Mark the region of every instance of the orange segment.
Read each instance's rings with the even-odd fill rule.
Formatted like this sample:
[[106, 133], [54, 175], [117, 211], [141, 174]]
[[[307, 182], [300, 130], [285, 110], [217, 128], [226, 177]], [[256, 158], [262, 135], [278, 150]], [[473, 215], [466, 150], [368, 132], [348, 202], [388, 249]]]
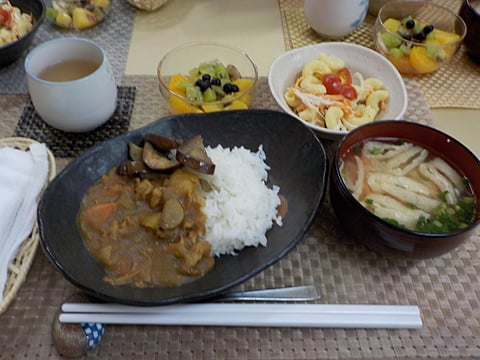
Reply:
[[204, 104], [201, 106], [204, 112], [213, 112], [220, 111], [224, 110], [224, 106], [220, 104]]
[[170, 96], [169, 101], [171, 108], [173, 113], [177, 114], [203, 112], [196, 106], [191, 104], [186, 101], [175, 96]]
[[248, 109], [248, 105], [242, 101], [238, 100], [234, 100], [233, 102], [225, 107], [225, 110], [244, 110]]
[[419, 74], [429, 73], [434, 71], [438, 69], [442, 64], [434, 59], [426, 52], [425, 48], [421, 47], [413, 47], [410, 52], [410, 60], [411, 64]]
[[253, 85], [253, 81], [252, 79], [244, 78], [240, 78], [233, 81], [231, 82], [234, 84], [238, 86], [240, 92], [245, 92], [249, 90], [252, 86]]
[[252, 99], [251, 94], [247, 94], [249, 93], [242, 95], [238, 100], [243, 102], [244, 103], [248, 106], [250, 106], [251, 102]]
[[179, 84], [185, 82], [191, 82], [190, 78], [180, 74], [176, 74], [171, 77], [169, 83], [168, 88], [174, 92], [182, 96], [186, 96], [184, 89], [185, 88], [180, 87]]
[[407, 55], [399, 57], [394, 56], [392, 55], [388, 55], [389, 60], [398, 70], [399, 71], [403, 73], [411, 73], [412, 71], [412, 65], [411, 65], [409, 57]]
[[[172, 112], [176, 114], [203, 112], [198, 106], [190, 104], [190, 103], [182, 99], [175, 96], [170, 96], [169, 101]], [[174, 74], [170, 79], [168, 86], [170, 90], [182, 96], [186, 96], [184, 89], [185, 88], [180, 86], [180, 83], [191, 82], [190, 78], [186, 76], [179, 74]]]
[[253, 85], [253, 80], [251, 79], [245, 78], [241, 78], [233, 81], [232, 83], [236, 84], [239, 88], [239, 92], [241, 93], [245, 93], [238, 99], [247, 105], [248, 106], [250, 105], [251, 101], [251, 94], [247, 93], [246, 93]]
[[438, 43], [443, 44], [450, 44], [454, 43], [458, 41], [460, 37], [459, 35], [454, 33], [445, 31], [440, 29], [435, 29], [434, 32], [434, 38]]

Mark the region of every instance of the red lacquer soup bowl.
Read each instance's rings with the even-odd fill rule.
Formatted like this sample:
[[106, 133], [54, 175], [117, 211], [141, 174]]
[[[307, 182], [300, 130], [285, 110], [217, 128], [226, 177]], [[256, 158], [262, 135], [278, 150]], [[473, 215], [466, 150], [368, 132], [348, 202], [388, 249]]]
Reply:
[[[350, 132], [340, 141], [332, 164], [330, 188], [330, 195], [333, 208], [342, 226], [348, 234], [374, 251], [389, 256], [422, 259], [436, 257], [451, 251], [460, 245], [475, 233], [480, 222], [480, 205], [478, 199], [480, 192], [480, 161], [471, 151], [458, 141], [447, 134], [428, 126], [406, 121], [382, 121], [362, 126]], [[371, 160], [368, 151], [372, 154], [384, 152], [382, 156], [388, 158], [387, 151], [370, 144], [370, 148], [363, 145], [368, 141], [377, 141], [394, 144], [393, 149], [400, 152], [400, 145], [409, 143], [427, 150], [428, 154], [423, 162], [428, 162], [435, 158], [440, 158], [459, 174], [467, 194], [470, 198], [471, 222], [463, 225], [459, 228], [442, 233], [434, 233], [430, 230], [405, 227], [390, 216], [379, 216], [385, 213], [398, 215], [397, 200], [391, 205], [382, 203], [384, 198], [398, 189], [401, 195], [411, 182], [404, 179], [403, 175], [390, 176], [366, 173], [361, 176], [354, 172], [353, 182], [357, 187], [352, 188], [352, 179], [345, 178], [347, 160], [355, 152], [366, 154], [367, 160], [357, 155], [362, 163], [357, 166], [365, 171], [363, 164], [369, 164]], [[421, 197], [419, 187], [414, 186], [415, 197], [407, 192], [404, 199], [398, 200], [406, 202], [411, 211], [418, 211], [423, 213], [420, 207], [424, 206], [423, 202], [417, 206], [415, 202]], [[448, 196], [455, 193], [451, 188], [450, 191], [436, 189], [440, 194], [433, 202], [447, 203]], [[443, 166], [439, 166], [440, 170], [431, 167], [430, 163], [421, 168], [432, 172], [436, 176], [445, 178]], [[369, 195], [364, 198], [358, 197], [358, 193], [372, 191], [373, 188], [379, 194]], [[377, 216], [370, 210], [373, 208], [380, 209]], [[464, 199], [462, 192], [457, 197]], [[356, 182], [359, 177], [364, 182]], [[411, 158], [416, 159], [420, 155], [416, 155]], [[437, 160], [434, 164], [443, 164]], [[407, 186], [402, 182], [407, 181]], [[406, 163], [402, 165], [405, 169]]]

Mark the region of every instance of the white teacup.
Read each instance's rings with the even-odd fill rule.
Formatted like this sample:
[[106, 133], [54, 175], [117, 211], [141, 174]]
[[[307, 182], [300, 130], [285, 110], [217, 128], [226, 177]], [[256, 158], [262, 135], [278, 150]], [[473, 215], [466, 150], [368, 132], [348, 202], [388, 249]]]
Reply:
[[58, 38], [41, 44], [35, 48], [28, 54], [24, 64], [26, 72], [28, 87], [32, 102], [37, 112], [46, 123], [58, 129], [69, 132], [85, 132], [93, 130], [110, 119], [116, 109], [117, 101], [117, 88], [115, 79], [105, 52], [102, 48], [92, 41], [81, 38]]
[[368, 0], [304, 0], [304, 13], [307, 21], [311, 28], [321, 36], [328, 39], [339, 39], [349, 34], [362, 24], [367, 14], [369, 2]]

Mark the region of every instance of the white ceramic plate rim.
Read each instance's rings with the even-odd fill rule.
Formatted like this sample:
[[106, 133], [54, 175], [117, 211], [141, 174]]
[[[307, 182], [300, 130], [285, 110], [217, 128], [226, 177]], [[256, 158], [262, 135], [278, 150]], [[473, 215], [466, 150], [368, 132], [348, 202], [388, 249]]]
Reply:
[[[331, 130], [310, 123], [302, 119], [294, 113], [285, 101], [283, 96], [289, 86], [291, 86], [307, 61], [316, 58], [322, 52], [341, 58], [353, 72], [360, 72], [364, 78], [371, 77], [376, 77], [383, 81], [385, 87], [391, 95], [399, 99], [394, 104], [390, 104], [379, 120], [398, 120], [403, 118], [408, 106], [408, 98], [405, 84], [398, 70], [386, 59], [382, 55], [371, 49], [360, 45], [340, 42], [328, 42], [307, 46], [287, 51], [274, 60], [270, 67], [268, 75], [268, 81], [271, 93], [279, 106], [286, 112], [317, 132], [321, 136], [327, 138], [338, 138], [344, 136], [348, 131]], [[290, 69], [280, 78], [276, 77], [282, 73], [282, 69]], [[388, 81], [386, 74], [393, 81]]]

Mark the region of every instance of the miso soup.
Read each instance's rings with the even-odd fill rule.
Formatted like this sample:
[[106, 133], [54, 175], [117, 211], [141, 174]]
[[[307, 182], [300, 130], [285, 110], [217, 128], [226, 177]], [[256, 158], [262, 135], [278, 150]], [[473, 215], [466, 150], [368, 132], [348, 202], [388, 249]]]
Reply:
[[446, 233], [458, 230], [466, 227], [472, 223], [475, 217], [476, 199], [468, 179], [440, 157], [423, 147], [412, 143], [396, 139], [394, 140], [370, 140], [363, 143], [357, 144], [350, 149], [342, 160], [341, 167], [341, 175], [346, 185], [356, 199], [370, 211], [379, 217], [397, 226], [411, 230], [426, 233]]

